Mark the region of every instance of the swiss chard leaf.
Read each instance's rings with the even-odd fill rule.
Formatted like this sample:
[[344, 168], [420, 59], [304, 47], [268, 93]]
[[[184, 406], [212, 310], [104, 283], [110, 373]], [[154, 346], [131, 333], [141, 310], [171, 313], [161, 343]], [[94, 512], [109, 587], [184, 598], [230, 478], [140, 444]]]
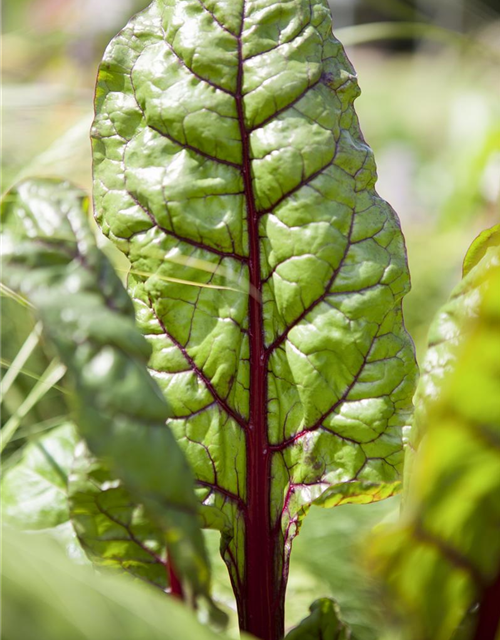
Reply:
[[137, 504], [121, 482], [114, 477], [103, 463], [93, 458], [78, 438], [75, 425], [68, 423], [51, 431], [24, 447], [20, 460], [3, 474], [1, 486], [3, 519], [7, 524], [24, 531], [62, 529], [52, 532], [58, 537], [68, 530], [68, 551], [74, 556], [78, 542], [91, 560], [99, 567], [123, 571], [165, 591], [170, 585], [165, 534], [146, 514], [142, 505]]
[[56, 527], [69, 521], [69, 512], [67, 494], [67, 483], [73, 460], [77, 437], [74, 425], [65, 424], [26, 445], [18, 462], [3, 475], [1, 484], [2, 502], [2, 514], [5, 522], [23, 530], [38, 530]]
[[[439, 330], [444, 340], [431, 346], [419, 396], [425, 411], [417, 413], [420, 444], [408, 482], [408, 497], [401, 525], [381, 536], [374, 545], [374, 558], [386, 582], [390, 602], [401, 617], [406, 637], [421, 640], [447, 640], [452, 638], [467, 614], [479, 604], [478, 614], [464, 625], [459, 636], [481, 640], [494, 640], [499, 629], [498, 603], [500, 596], [500, 539], [497, 532], [500, 518], [500, 247], [492, 245], [466, 276], [437, 320], [433, 336]], [[475, 623], [476, 631], [469, 629]]]
[[335, 601], [327, 598], [322, 598], [314, 602], [310, 608], [310, 616], [303, 621], [299, 626], [287, 634], [286, 640], [354, 640], [354, 639], [349, 629], [341, 620], [339, 607]]
[[67, 368], [74, 392], [70, 395], [78, 428], [92, 452], [104, 460], [154, 518], [163, 532], [177, 569], [187, 579], [194, 593], [207, 593], [209, 578], [191, 472], [170, 430], [164, 423], [171, 413], [156, 384], [149, 375], [145, 366], [151, 350], [136, 327], [132, 303], [107, 258], [98, 250], [87, 222], [88, 202], [81, 192], [67, 183], [48, 180], [28, 180], [7, 195], [2, 207], [3, 237], [3, 274], [9, 286], [31, 300], [42, 321], [45, 335]]
[[314, 502], [325, 506], [382, 499], [396, 491], [402, 459], [401, 430], [409, 423], [416, 372], [413, 348], [402, 322], [401, 299], [410, 288], [404, 242], [396, 214], [375, 192], [376, 172], [373, 156], [361, 133], [353, 105], [359, 91], [354, 71], [340, 43], [333, 37], [327, 0], [292, 0], [284, 4], [269, 0], [156, 0], [126, 26], [108, 47], [99, 73], [93, 133], [95, 215], [105, 233], [126, 253], [132, 265], [129, 282], [140, 326], [154, 349], [149, 366], [174, 412], [169, 421], [194, 470], [207, 525], [222, 530], [222, 552], [237, 596], [242, 627], [264, 637], [280, 635], [289, 553], [302, 516]]
[[80, 543], [95, 564], [102, 567], [122, 570], [135, 577], [165, 591], [169, 585], [169, 570], [164, 532], [146, 514], [142, 505], [138, 505], [121, 482], [115, 479], [103, 463], [92, 458], [80, 444], [69, 480], [69, 502], [71, 519]]
[[463, 275], [464, 279], [474, 267], [482, 261], [490, 248], [496, 249], [496, 248], [500, 247], [500, 224], [493, 227], [482, 232], [472, 244], [467, 253], [463, 265]]
[[427, 351], [422, 367], [422, 373], [415, 398], [415, 417], [408, 440], [405, 464], [405, 475], [407, 487], [412, 472], [414, 456], [426, 431], [429, 408], [439, 395], [445, 376], [454, 370], [457, 359], [458, 349], [466, 338], [470, 321], [477, 316], [484, 293], [488, 287], [489, 277], [492, 268], [500, 263], [500, 243], [498, 234], [495, 240], [494, 228], [481, 234], [470, 247], [464, 262], [464, 277], [452, 293], [449, 301], [440, 309], [430, 328]]

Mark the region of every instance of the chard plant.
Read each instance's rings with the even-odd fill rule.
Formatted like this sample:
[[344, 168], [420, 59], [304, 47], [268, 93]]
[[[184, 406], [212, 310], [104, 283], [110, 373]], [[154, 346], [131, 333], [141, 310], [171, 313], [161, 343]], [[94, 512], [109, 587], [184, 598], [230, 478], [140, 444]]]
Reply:
[[103, 231], [127, 256], [132, 266], [127, 288], [135, 304], [139, 325], [152, 347], [149, 368], [172, 410], [168, 421], [194, 472], [205, 526], [221, 530], [221, 553], [227, 565], [237, 602], [241, 628], [267, 640], [283, 636], [285, 593], [292, 540], [311, 504], [327, 506], [377, 500], [393, 495], [398, 486], [402, 452], [401, 429], [408, 424], [415, 377], [414, 349], [402, 323], [401, 300], [410, 287], [403, 238], [395, 213], [375, 192], [376, 171], [372, 152], [363, 139], [352, 103], [359, 92], [355, 74], [340, 43], [333, 37], [330, 11], [325, 1], [203, 3], [192, 1], [156, 2], [132, 20], [108, 47], [99, 73], [93, 130], [95, 216]]
[[[417, 372], [413, 344], [404, 327], [401, 303], [410, 286], [404, 239], [395, 212], [375, 191], [376, 169], [372, 151], [363, 138], [353, 104], [359, 92], [355, 73], [333, 31], [327, 0], [157, 0], [135, 17], [110, 43], [99, 71], [92, 131], [94, 213], [101, 230], [125, 255], [129, 263], [126, 290], [88, 224], [88, 198], [74, 186], [57, 180], [29, 179], [13, 188], [2, 201], [4, 288], [33, 309], [54, 363], [47, 375], [53, 385], [62, 378], [70, 413], [62, 425], [27, 446], [2, 481], [6, 520], [28, 530], [64, 529], [74, 550], [83, 551], [97, 567], [119, 569], [208, 614], [213, 624], [223, 624], [223, 615], [212, 598], [210, 568], [202, 528], [220, 531], [220, 549], [235, 594], [240, 630], [263, 640], [279, 640], [285, 636], [285, 598], [292, 543], [309, 508], [372, 503], [399, 493], [404, 452], [403, 435], [410, 427]], [[320, 598], [311, 607], [311, 615], [287, 636], [291, 640], [352, 637], [335, 602]], [[496, 237], [493, 232], [468, 255], [470, 264], [480, 260]], [[424, 400], [411, 441], [416, 445], [428, 414]], [[3, 431], [3, 449], [21, 423], [19, 414]]]

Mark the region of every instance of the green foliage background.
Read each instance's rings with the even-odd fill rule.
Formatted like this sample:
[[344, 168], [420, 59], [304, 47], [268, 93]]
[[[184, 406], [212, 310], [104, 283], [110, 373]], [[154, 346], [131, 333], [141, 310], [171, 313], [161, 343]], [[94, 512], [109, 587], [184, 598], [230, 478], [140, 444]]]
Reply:
[[[406, 321], [421, 357], [430, 320], [458, 279], [460, 263], [472, 238], [496, 221], [499, 206], [500, 160], [500, 105], [497, 72], [500, 59], [499, 15], [494, 2], [454, 0], [440, 2], [399, 0], [346, 2], [330, 0], [339, 38], [344, 42], [359, 76], [362, 93], [356, 104], [365, 137], [373, 148], [380, 172], [379, 192], [397, 209], [408, 244], [413, 290], [406, 302]], [[146, 0], [107, 0], [105, 11], [97, 0], [8, 0], [4, 1], [3, 41], [4, 109], [3, 190], [25, 175], [55, 175], [70, 179], [88, 190], [91, 183], [90, 148], [87, 135], [92, 121], [92, 97], [98, 63], [110, 38], [124, 25], [130, 16], [150, 3]], [[452, 17], [462, 8], [461, 34], [446, 27], [457, 28]], [[345, 24], [351, 18], [376, 21], [365, 25]], [[421, 27], [408, 30], [408, 20], [418, 21]], [[345, 9], [348, 4], [357, 5], [357, 11]], [[405, 23], [388, 23], [391, 18]]]

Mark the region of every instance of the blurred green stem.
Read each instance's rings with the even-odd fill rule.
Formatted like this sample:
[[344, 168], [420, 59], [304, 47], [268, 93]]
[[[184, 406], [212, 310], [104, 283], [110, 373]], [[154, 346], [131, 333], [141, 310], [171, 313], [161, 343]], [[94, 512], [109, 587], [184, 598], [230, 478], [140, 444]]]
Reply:
[[[4, 284], [0, 282], [0, 295], [6, 297], [10, 298], [20, 304], [24, 307], [32, 307], [31, 303], [24, 298], [20, 295], [13, 291], [8, 287]], [[9, 196], [5, 196], [6, 199]]]
[[[38, 381], [40, 379], [40, 375], [36, 374], [31, 371], [24, 368], [20, 368], [18, 373], [25, 376]], [[0, 358], [0, 367], [3, 369], [9, 370], [15, 362], [11, 362], [5, 359]], [[69, 393], [65, 388], [61, 386], [56, 384], [53, 388], [65, 394]], [[0, 392], [0, 403], [2, 399], [3, 401], [3, 396], [7, 393], [8, 388], [3, 395]]]
[[434, 40], [448, 44], [453, 43], [463, 44], [470, 39], [465, 36], [457, 32], [434, 25], [422, 22], [375, 22], [373, 23], [361, 24], [338, 29], [335, 34], [344, 44], [349, 46], [363, 44], [380, 40], [395, 39], [410, 39], [416, 37], [421, 37]]
[[[68, 415], [62, 415], [37, 423], [34, 427], [32, 426], [24, 428], [21, 427], [11, 439], [12, 442], [26, 438], [29, 438], [53, 429], [60, 426], [68, 422]], [[57, 386], [53, 387], [57, 389]]]
[[25, 341], [5, 375], [0, 383], [0, 403], [2, 403], [4, 397], [16, 379], [36, 347], [38, 345], [41, 331], [41, 323], [37, 323], [33, 330]]
[[391, 18], [395, 18], [405, 20], [413, 20], [417, 19], [421, 20], [425, 20], [427, 16], [414, 6], [410, 6], [401, 0], [365, 0], [365, 4], [374, 7], [378, 12], [382, 11]]
[[23, 419], [29, 412], [62, 377], [66, 371], [66, 367], [57, 360], [55, 358], [49, 365], [31, 391], [17, 410], [9, 419], [1, 431], [0, 446], [0, 453], [3, 451], [14, 435], [19, 427]]

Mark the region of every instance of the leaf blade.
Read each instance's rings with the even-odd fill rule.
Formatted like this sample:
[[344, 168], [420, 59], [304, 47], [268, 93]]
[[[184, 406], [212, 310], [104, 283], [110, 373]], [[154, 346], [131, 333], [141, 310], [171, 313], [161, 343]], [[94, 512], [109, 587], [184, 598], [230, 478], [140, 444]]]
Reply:
[[[2, 623], [5, 635], [13, 640], [37, 637], [43, 640], [55, 640], [99, 638], [103, 640], [114, 640], [118, 636], [124, 640], [133, 640], [146, 637], [152, 640], [172, 640], [185, 637], [213, 640], [221, 635], [198, 623], [188, 610], [171, 599], [156, 594], [118, 576], [101, 575], [87, 567], [79, 567], [70, 561], [52, 541], [19, 533], [5, 528], [3, 532], [3, 600], [5, 604]], [[27, 607], [31, 615], [25, 615]]]
[[[498, 592], [500, 569], [500, 546], [496, 535], [499, 513], [500, 391], [497, 372], [500, 353], [500, 335], [499, 330], [500, 246], [490, 246], [478, 263], [468, 272], [436, 319], [431, 337], [440, 335], [441, 341], [431, 342], [418, 395], [420, 406], [416, 416], [417, 433], [414, 441], [419, 445], [416, 455], [409, 453], [410, 470], [406, 475], [406, 503], [401, 524], [379, 535], [370, 554], [375, 568], [384, 579], [387, 593], [393, 598], [392, 608], [409, 638], [450, 638], [458, 629], [466, 638], [494, 638], [499, 621], [492, 600]], [[479, 611], [473, 611], [479, 602]]]
[[77, 439], [74, 425], [67, 423], [46, 434], [25, 447], [21, 460], [4, 474], [1, 482], [3, 514], [7, 523], [23, 530], [36, 530], [54, 528], [69, 521], [66, 486], [73, 459]]
[[[339, 42], [331, 36], [331, 17], [325, 2], [295, 0], [280, 8], [269, 2], [202, 3], [190, 0], [175, 3], [159, 0], [131, 21], [108, 47], [101, 66], [96, 95], [96, 117], [93, 128], [95, 215], [105, 234], [126, 254], [133, 266], [129, 284], [140, 326], [154, 349], [149, 366], [173, 409], [170, 422], [194, 469], [207, 526], [223, 530], [222, 549], [241, 608], [245, 584], [257, 600], [264, 591], [257, 585], [266, 583], [276, 602], [283, 597], [291, 542], [309, 505], [379, 499], [395, 492], [402, 458], [401, 430], [409, 424], [416, 372], [414, 350], [402, 323], [401, 300], [409, 288], [406, 254], [397, 216], [375, 193], [376, 172], [372, 152], [364, 140], [352, 105], [359, 92], [354, 72]], [[213, 266], [204, 272], [168, 260], [178, 254]], [[271, 564], [279, 575], [250, 577]], [[199, 282], [199, 290], [176, 281]], [[245, 298], [226, 285], [251, 293]]]
[[286, 637], [287, 640], [315, 640], [320, 638], [323, 640], [349, 640], [353, 637], [348, 627], [341, 621], [340, 614], [340, 610], [336, 602], [327, 598], [322, 598], [314, 602], [310, 608], [310, 616], [300, 623], [300, 625], [288, 633]]
[[92, 561], [100, 567], [122, 571], [163, 591], [169, 587], [166, 542], [161, 528], [155, 525], [144, 512], [144, 508], [136, 503], [121, 482], [116, 480], [104, 464], [92, 458], [86, 449], [80, 445], [69, 479], [68, 488], [69, 512], [74, 529], [80, 542]]
[[8, 364], [8, 370], [0, 383], [0, 404], [2, 401], [4, 396], [8, 391], [19, 373], [22, 372], [23, 368], [31, 354], [38, 344], [40, 331], [41, 327], [37, 324], [22, 346], [12, 363]]
[[52, 388], [56, 387], [58, 382], [62, 379], [66, 372], [66, 367], [55, 359], [49, 363], [47, 368], [37, 381], [33, 388], [15, 412], [4, 425], [0, 434], [0, 452], [1, 454], [14, 436], [22, 421], [27, 415], [36, 405]]
[[195, 595], [208, 596], [209, 572], [198, 520], [198, 512], [189, 469], [170, 431], [164, 424], [170, 410], [148, 373], [145, 365], [149, 352], [147, 344], [136, 330], [131, 302], [107, 259], [97, 248], [86, 219], [88, 201], [80, 191], [67, 183], [50, 180], [30, 180], [22, 183], [12, 191], [2, 210], [4, 225], [4, 272], [9, 285], [29, 297], [40, 315], [45, 333], [65, 364], [73, 384], [72, 404], [79, 430], [95, 453], [106, 460], [163, 529], [179, 570], [189, 582]]

